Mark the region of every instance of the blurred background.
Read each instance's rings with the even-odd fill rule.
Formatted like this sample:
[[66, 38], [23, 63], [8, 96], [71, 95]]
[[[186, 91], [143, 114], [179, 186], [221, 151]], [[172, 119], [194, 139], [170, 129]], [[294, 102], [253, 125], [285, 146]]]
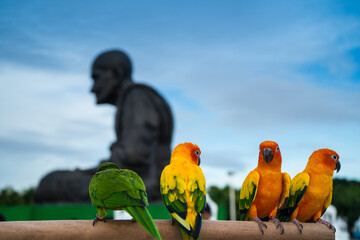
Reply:
[[[359, 175], [360, 115], [360, 1], [354, 1], [189, 1], [174, 2], [162, 1], [6, 1], [0, 1], [0, 130], [0, 209], [6, 220], [22, 220], [20, 214], [29, 211], [50, 211], [33, 205], [33, 193], [41, 178], [51, 171], [85, 169], [96, 166], [100, 160], [109, 157], [109, 146], [115, 139], [113, 122], [116, 109], [111, 106], [97, 106], [91, 89], [90, 66], [96, 55], [105, 50], [119, 48], [128, 53], [133, 61], [135, 82], [149, 84], [158, 90], [168, 101], [173, 111], [175, 126], [172, 146], [189, 141], [197, 144], [202, 150], [202, 166], [210, 196], [219, 205], [220, 219], [230, 219], [229, 204], [229, 189], [234, 189], [237, 200], [244, 178], [257, 164], [259, 144], [266, 140], [276, 141], [280, 147], [283, 159], [282, 169], [293, 177], [304, 168], [311, 153], [320, 148], [331, 148], [339, 153], [342, 166], [340, 173], [334, 175], [334, 202], [336, 218], [344, 222], [342, 231], [358, 236], [360, 229], [360, 179]], [[48, 216], [34, 215], [28, 219], [54, 219]]]

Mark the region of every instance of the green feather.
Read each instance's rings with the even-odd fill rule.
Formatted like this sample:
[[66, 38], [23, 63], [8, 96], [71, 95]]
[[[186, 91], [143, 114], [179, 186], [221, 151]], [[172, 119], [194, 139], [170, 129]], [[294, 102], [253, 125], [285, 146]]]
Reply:
[[100, 218], [106, 217], [107, 209], [118, 210], [125, 210], [149, 232], [154, 238], [161, 239], [160, 235], [152, 218], [146, 207], [148, 206], [148, 201], [145, 186], [141, 178], [133, 171], [125, 169], [120, 169], [116, 164], [107, 162], [100, 165], [97, 170], [92, 179], [89, 186], [89, 193], [92, 205], [96, 206]]
[[155, 224], [147, 208], [139, 207], [125, 207], [124, 210], [130, 214], [134, 219], [148, 231], [153, 237], [157, 239], [161, 239], [161, 237]]
[[288, 201], [286, 205], [287, 206], [285, 206], [278, 210], [277, 215], [276, 217], [281, 221], [285, 222], [289, 221], [291, 216], [297, 207], [299, 203], [304, 195], [309, 184], [309, 175], [306, 173], [299, 173], [299, 174], [295, 176], [290, 185], [290, 192]]
[[[184, 230], [181, 228], [180, 227], [180, 232], [182, 239], [183, 240], [194, 240], [194, 237], [189, 234]], [[198, 240], [201, 238], [197, 238]]]
[[[239, 204], [240, 220], [245, 220], [247, 212], [248, 212], [257, 192], [257, 186], [254, 181], [253, 183], [252, 180], [249, 184], [249, 186], [246, 186], [247, 190], [248, 188], [249, 190], [248, 194], [249, 198], [240, 198]], [[243, 186], [244, 187], [245, 189], [245, 186]]]
[[[197, 187], [190, 193], [190, 199], [195, 202], [195, 209], [198, 214], [198, 221], [197, 221], [194, 229], [192, 229], [186, 219], [187, 211], [186, 195], [185, 191], [180, 192], [176, 184], [174, 189], [169, 189], [167, 194], [162, 194], [162, 198], [165, 205], [169, 211], [172, 217], [179, 225], [182, 239], [198, 239], [202, 222], [202, 213], [204, 212], [206, 203], [206, 196], [204, 192], [200, 190], [197, 180], [195, 183]], [[169, 199], [169, 194], [175, 194], [175, 199], [171, 202]]]

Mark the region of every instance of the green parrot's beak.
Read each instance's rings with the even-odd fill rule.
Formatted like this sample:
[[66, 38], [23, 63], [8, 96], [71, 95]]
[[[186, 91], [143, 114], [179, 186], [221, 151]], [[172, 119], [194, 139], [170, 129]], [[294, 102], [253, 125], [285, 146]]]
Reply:
[[337, 174], [341, 168], [341, 166], [340, 161], [337, 161], [336, 166], [334, 170], [337, 170]]
[[271, 162], [273, 158], [273, 154], [271, 149], [269, 148], [265, 148], [263, 151], [263, 156], [266, 162], [267, 163]]

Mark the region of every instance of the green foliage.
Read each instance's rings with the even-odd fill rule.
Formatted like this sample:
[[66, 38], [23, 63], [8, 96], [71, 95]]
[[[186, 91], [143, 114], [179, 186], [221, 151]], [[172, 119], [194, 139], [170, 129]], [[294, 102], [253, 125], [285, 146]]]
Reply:
[[[226, 186], [222, 189], [215, 186], [210, 186], [207, 190], [212, 200], [215, 202], [219, 205], [224, 205], [226, 209], [226, 219], [230, 220], [229, 209], [229, 186]], [[235, 188], [236, 206], [236, 219], [238, 220], [240, 219], [239, 208], [240, 194], [240, 190], [236, 190]]]
[[13, 205], [29, 205], [33, 204], [34, 200], [34, 198], [35, 188], [31, 188], [27, 189], [20, 193], [16, 191], [10, 187], [7, 187], [0, 191], [0, 205], [12, 206]]
[[348, 225], [348, 230], [351, 230], [353, 228], [354, 224], [360, 215], [360, 182], [356, 181], [351, 181], [343, 179], [334, 179], [333, 184], [333, 196], [332, 203], [337, 209], [338, 215], [344, 218]]
[[211, 199], [219, 205], [224, 205], [226, 210], [226, 219], [229, 219], [229, 188], [228, 186], [222, 189], [218, 187], [214, 186], [210, 186], [207, 190], [208, 194], [210, 195]]

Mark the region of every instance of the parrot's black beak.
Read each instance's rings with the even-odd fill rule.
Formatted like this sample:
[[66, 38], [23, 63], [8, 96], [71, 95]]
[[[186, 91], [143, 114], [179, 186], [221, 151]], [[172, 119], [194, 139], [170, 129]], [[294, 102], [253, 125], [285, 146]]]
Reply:
[[201, 160], [199, 156], [198, 161], [198, 166], [200, 166], [200, 165]]
[[273, 158], [273, 154], [271, 149], [269, 148], [265, 148], [263, 151], [263, 156], [266, 162], [267, 163], [271, 162]]
[[334, 170], [337, 170], [337, 174], [341, 168], [341, 166], [340, 161], [337, 161], [336, 164], [336, 166]]

